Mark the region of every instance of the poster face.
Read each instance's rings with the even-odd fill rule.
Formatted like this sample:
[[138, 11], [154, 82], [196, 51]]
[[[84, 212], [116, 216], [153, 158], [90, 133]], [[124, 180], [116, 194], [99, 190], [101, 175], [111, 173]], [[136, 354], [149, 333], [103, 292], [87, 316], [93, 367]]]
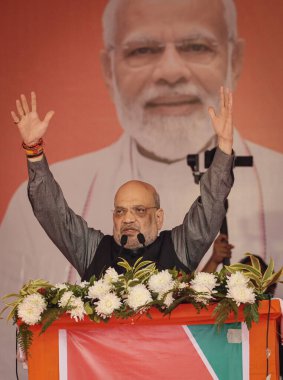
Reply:
[[[281, 174], [283, 146], [282, 114], [283, 54], [281, 45], [283, 6], [281, 0], [273, 0], [272, 7], [265, 0], [237, 1], [219, 0], [160, 0], [114, 1], [104, 17], [104, 30], [101, 22], [106, 0], [71, 2], [66, 0], [42, 2], [13, 0], [1, 5], [1, 33], [4, 56], [0, 66], [1, 87], [0, 108], [2, 145], [1, 184], [1, 292], [8, 293], [19, 289], [25, 281], [34, 278], [44, 278], [56, 283], [75, 278], [75, 273], [35, 220], [26, 193], [27, 170], [19, 134], [9, 112], [15, 108], [15, 100], [24, 92], [28, 97], [32, 90], [37, 93], [39, 115], [42, 119], [48, 110], [54, 110], [55, 114], [45, 137], [45, 151], [53, 173], [62, 188], [67, 201], [74, 211], [85, 218], [89, 226], [111, 234], [113, 199], [116, 189], [124, 182], [133, 178], [152, 183], [158, 190], [165, 213], [165, 230], [181, 223], [185, 214], [199, 192], [186, 161], [186, 154], [200, 154], [201, 163], [203, 152], [218, 144], [208, 121], [207, 108], [210, 104], [217, 108], [219, 88], [223, 84], [234, 90], [234, 117], [236, 130], [233, 148], [238, 156], [254, 156], [254, 166], [250, 168], [235, 168], [235, 184], [229, 198], [228, 224], [230, 242], [234, 244], [233, 261], [238, 261], [247, 252], [257, 254], [267, 260], [273, 256], [277, 270], [282, 266], [282, 235], [281, 231], [282, 209], [282, 181]], [[0, 327], [5, 349], [13, 349], [13, 333], [2, 323]], [[12, 371], [12, 362], [8, 359], [1, 367]], [[4, 372], [2, 378], [10, 378]]]

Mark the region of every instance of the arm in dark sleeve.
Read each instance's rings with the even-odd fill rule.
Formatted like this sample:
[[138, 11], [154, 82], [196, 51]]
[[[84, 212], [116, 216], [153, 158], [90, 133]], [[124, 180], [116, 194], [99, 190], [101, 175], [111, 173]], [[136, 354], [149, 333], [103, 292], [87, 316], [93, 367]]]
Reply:
[[50, 238], [67, 259], [77, 270], [81, 276], [92, 261], [97, 247], [103, 236], [101, 232], [88, 227], [86, 221], [82, 218], [74, 213], [68, 206], [61, 189], [55, 180], [48, 166], [47, 160], [44, 156], [41, 161], [33, 162], [28, 161], [28, 171], [29, 175], [28, 190], [28, 195], [34, 214], [45, 231]]
[[221, 227], [226, 211], [224, 205], [226, 199], [229, 193], [234, 181], [232, 170], [235, 156], [226, 154], [218, 148], [217, 149], [212, 164], [205, 174], [202, 176], [200, 184], [200, 196], [193, 204], [184, 219], [183, 224], [172, 229], [172, 235], [173, 243], [178, 257], [191, 271], [195, 270], [204, 255], [207, 251], [214, 240]]

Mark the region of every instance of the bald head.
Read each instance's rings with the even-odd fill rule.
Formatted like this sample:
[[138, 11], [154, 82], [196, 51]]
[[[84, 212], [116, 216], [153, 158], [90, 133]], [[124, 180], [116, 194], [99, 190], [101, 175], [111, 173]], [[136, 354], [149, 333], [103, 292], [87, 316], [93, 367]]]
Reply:
[[114, 206], [122, 200], [120, 199], [125, 199], [125, 197], [134, 199], [138, 200], [138, 197], [141, 196], [145, 199], [149, 201], [154, 207], [160, 208], [160, 199], [159, 195], [156, 190], [151, 184], [141, 181], [135, 180], [131, 180], [122, 185], [117, 191], [114, 200]]
[[139, 248], [141, 245], [137, 239], [137, 235], [140, 233], [144, 235], [146, 245], [150, 244], [158, 237], [158, 232], [161, 228], [163, 224], [163, 211], [160, 206], [159, 196], [155, 188], [151, 185], [141, 181], [133, 180], [122, 185], [118, 190], [115, 196], [114, 202], [113, 225], [113, 235], [116, 243], [120, 244], [122, 235], [126, 235], [128, 239], [125, 247], [131, 249]]

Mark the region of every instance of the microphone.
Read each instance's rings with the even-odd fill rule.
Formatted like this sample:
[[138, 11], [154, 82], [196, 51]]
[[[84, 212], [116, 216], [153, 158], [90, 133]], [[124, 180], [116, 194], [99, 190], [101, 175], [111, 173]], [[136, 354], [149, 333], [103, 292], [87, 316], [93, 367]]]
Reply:
[[123, 234], [120, 239], [120, 244], [121, 246], [118, 253], [118, 257], [119, 257], [124, 249], [124, 246], [127, 244], [128, 236]]
[[137, 238], [140, 244], [145, 248], [146, 248], [145, 243], [145, 238], [143, 234], [142, 233], [138, 233], [140, 234], [137, 234]]
[[121, 236], [120, 243], [122, 248], [122, 250], [127, 243], [128, 237], [128, 236], [124, 234]]

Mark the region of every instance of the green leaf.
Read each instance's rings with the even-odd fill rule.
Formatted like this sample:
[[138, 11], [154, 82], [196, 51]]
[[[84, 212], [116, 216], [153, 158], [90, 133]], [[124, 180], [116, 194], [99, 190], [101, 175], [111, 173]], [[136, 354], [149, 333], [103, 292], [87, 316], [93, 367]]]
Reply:
[[276, 283], [277, 281], [278, 283], [279, 278], [282, 276], [283, 268], [281, 270], [276, 273], [275, 273], [267, 280], [263, 283], [263, 286], [267, 288], [268, 287]]
[[101, 318], [96, 314], [93, 314], [89, 316], [91, 320], [92, 320], [97, 323], [100, 323], [101, 322]]
[[87, 302], [84, 304], [84, 309], [87, 314], [90, 315], [94, 313], [93, 309], [90, 304], [91, 303]]
[[53, 322], [59, 318], [59, 316], [63, 314], [63, 310], [58, 308], [48, 308], [50, 309], [46, 309], [42, 315], [42, 328], [40, 334], [44, 333], [47, 329]]
[[226, 268], [228, 269], [226, 270], [233, 269], [237, 271], [248, 271], [253, 273], [261, 278], [262, 276], [262, 272], [256, 269], [250, 265], [238, 263], [224, 268]]
[[265, 281], [269, 279], [272, 275], [274, 271], [274, 260], [271, 258], [268, 266], [263, 276], [263, 281]]
[[25, 354], [28, 359], [29, 354], [29, 350], [32, 344], [33, 336], [32, 332], [29, 330], [29, 326], [23, 323], [19, 326], [19, 330], [17, 334], [17, 342], [19, 345], [21, 349]]
[[130, 271], [132, 268], [128, 262], [123, 258], [119, 257], [119, 259], [123, 260], [117, 263], [117, 264], [122, 267], [126, 269], [126, 271]]
[[151, 261], [142, 261], [143, 257], [140, 257], [140, 258], [136, 260], [135, 264], [133, 265], [133, 269], [134, 271], [139, 269], [153, 262]]
[[9, 294], [8, 294], [0, 298], [2, 300], [4, 300], [11, 297], [20, 297], [20, 295], [15, 293], [11, 293]]
[[261, 279], [258, 276], [251, 272], [246, 272], [245, 271], [244, 276], [249, 278], [255, 281], [256, 285], [259, 287], [260, 287], [262, 282], [261, 283]]
[[249, 256], [253, 267], [259, 272], [261, 273], [261, 268], [260, 263], [258, 259], [258, 258], [253, 255], [248, 253], [248, 254], [245, 255], [248, 256]]
[[2, 309], [0, 313], [0, 318], [1, 316], [5, 311], [6, 310], [10, 307], [8, 305], [6, 306]]
[[255, 304], [245, 304], [244, 309], [244, 315], [246, 324], [249, 330], [252, 326], [252, 322], [258, 322], [259, 320], [258, 306], [257, 303], [253, 303]]

